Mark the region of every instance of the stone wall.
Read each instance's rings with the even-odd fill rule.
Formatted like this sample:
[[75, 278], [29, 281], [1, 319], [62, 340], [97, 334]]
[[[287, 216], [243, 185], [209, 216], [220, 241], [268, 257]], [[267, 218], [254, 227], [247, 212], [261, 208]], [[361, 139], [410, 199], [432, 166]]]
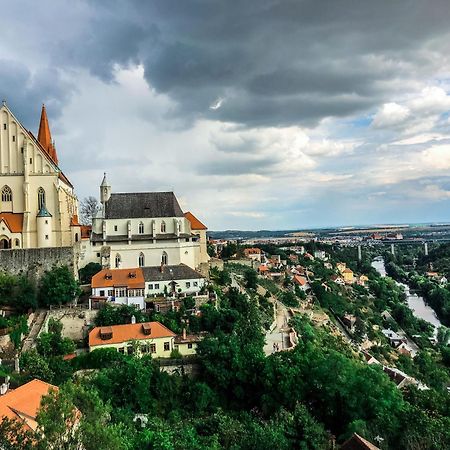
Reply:
[[78, 257], [77, 253], [73, 247], [54, 247], [50, 248], [17, 249], [7, 250], [0, 250], [0, 271], [4, 271], [16, 275], [24, 275], [37, 282], [41, 278], [45, 271], [49, 270], [54, 266], [66, 265], [71, 269], [76, 277], [78, 277]]

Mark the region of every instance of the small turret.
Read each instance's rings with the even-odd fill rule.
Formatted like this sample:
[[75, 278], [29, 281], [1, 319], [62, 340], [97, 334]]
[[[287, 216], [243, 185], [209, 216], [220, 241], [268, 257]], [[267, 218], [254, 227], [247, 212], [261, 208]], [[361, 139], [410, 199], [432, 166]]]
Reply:
[[111, 187], [108, 181], [106, 176], [106, 172], [105, 171], [103, 180], [100, 186], [100, 201], [104, 208], [106, 202], [108, 201], [111, 195]]
[[39, 248], [50, 247], [52, 246], [52, 216], [49, 212], [43, 203], [37, 215], [37, 243]]

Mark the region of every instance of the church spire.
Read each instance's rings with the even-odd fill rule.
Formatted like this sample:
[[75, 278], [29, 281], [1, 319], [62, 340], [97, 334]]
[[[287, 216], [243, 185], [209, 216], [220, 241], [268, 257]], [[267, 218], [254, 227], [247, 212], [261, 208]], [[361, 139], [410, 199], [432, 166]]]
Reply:
[[45, 150], [53, 161], [58, 165], [58, 160], [55, 147], [52, 141], [48, 120], [45, 106], [43, 103], [42, 108], [40, 122], [38, 134], [38, 140], [41, 145]]

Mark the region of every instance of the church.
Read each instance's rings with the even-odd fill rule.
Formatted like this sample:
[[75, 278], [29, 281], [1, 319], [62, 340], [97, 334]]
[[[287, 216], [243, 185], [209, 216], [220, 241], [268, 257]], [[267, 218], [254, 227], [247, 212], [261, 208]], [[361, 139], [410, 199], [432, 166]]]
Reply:
[[56, 149], [52, 140], [45, 105], [42, 110], [37, 138], [20, 123], [10, 110], [4, 101], [0, 109], [0, 241], [0, 249], [20, 249], [73, 246], [81, 239], [80, 228], [78, 221], [78, 202], [72, 184], [59, 167]]
[[55, 144], [52, 140], [45, 105], [42, 109], [37, 138], [23, 126], [3, 101], [0, 111], [0, 180], [1, 192], [0, 215], [0, 250], [14, 249], [71, 248], [76, 256], [75, 270], [91, 262], [100, 263], [104, 269], [121, 269], [158, 266], [176, 266], [181, 264], [192, 269], [203, 269], [208, 261], [206, 234], [207, 227], [190, 212], [183, 212], [173, 192], [114, 193], [105, 173], [100, 186], [100, 196], [101, 208], [93, 219], [91, 231], [78, 223], [78, 201], [72, 184], [59, 167]]
[[81, 267], [90, 262], [99, 262], [104, 268], [121, 269], [154, 266], [170, 266], [182, 264], [195, 269], [208, 262], [206, 235], [207, 228], [191, 212], [183, 213], [174, 192], [166, 192], [113, 193], [112, 188], [105, 174], [100, 186], [100, 201], [102, 206], [93, 220], [89, 245], [81, 253]]

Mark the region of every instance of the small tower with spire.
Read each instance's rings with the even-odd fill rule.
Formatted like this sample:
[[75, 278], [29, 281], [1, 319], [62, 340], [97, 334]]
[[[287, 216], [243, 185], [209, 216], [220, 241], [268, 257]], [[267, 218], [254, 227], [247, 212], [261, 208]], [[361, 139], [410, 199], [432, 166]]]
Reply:
[[58, 159], [55, 146], [51, 136], [50, 129], [47, 116], [45, 105], [43, 104], [42, 106], [40, 122], [38, 134], [38, 140], [41, 145], [52, 160], [57, 166], [58, 163]]
[[102, 182], [100, 186], [100, 201], [104, 209], [106, 203], [109, 199], [111, 195], [111, 186], [108, 181], [107, 178], [106, 173], [105, 171], [104, 176]]

